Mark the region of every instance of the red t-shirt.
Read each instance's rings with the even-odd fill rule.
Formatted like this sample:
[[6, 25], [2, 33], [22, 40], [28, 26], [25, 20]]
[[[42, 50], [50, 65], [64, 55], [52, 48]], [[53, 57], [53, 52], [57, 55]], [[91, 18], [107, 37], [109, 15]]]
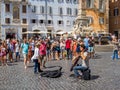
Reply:
[[71, 45], [71, 40], [67, 40], [66, 43], [66, 49], [70, 49]]

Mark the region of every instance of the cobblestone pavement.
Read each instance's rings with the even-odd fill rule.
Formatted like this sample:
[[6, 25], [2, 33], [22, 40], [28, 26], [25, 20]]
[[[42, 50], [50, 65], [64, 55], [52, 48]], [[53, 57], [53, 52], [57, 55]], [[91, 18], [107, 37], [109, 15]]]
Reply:
[[59, 65], [63, 67], [62, 71], [63, 73], [63, 75], [59, 78], [47, 78], [39, 77], [39, 74], [34, 74], [33, 71], [33, 64], [31, 64], [27, 70], [24, 69], [23, 62], [18, 62], [13, 64], [9, 64], [9, 66], [3, 66], [5, 67], [0, 66], [0, 90], [120, 90], [120, 60], [116, 61], [112, 61], [110, 56], [111, 56], [112, 53], [109, 52], [105, 53], [99, 52], [101, 53], [97, 53], [97, 55], [96, 59], [91, 59], [90, 62], [90, 66], [91, 70], [92, 78], [90, 81], [86, 81], [79, 79], [75, 79], [77, 78], [70, 77], [70, 74], [73, 74], [73, 72], [69, 72], [70, 64], [71, 66], [71, 61], [69, 60], [51, 61], [48, 62], [46, 66], [48, 67], [51, 66], [55, 66]]

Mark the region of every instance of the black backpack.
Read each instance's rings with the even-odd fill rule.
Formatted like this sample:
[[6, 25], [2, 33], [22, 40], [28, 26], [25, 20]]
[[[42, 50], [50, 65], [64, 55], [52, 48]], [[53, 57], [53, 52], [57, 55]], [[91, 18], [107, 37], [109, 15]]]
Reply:
[[90, 80], [91, 78], [91, 72], [89, 68], [88, 68], [85, 70], [81, 71], [83, 75], [82, 76], [83, 79], [86, 80]]
[[61, 73], [62, 67], [61, 66], [57, 66], [60, 68], [57, 70], [52, 70], [44, 71], [40, 74], [42, 78], [43, 77], [54, 78], [57, 78], [61, 76], [63, 74]]

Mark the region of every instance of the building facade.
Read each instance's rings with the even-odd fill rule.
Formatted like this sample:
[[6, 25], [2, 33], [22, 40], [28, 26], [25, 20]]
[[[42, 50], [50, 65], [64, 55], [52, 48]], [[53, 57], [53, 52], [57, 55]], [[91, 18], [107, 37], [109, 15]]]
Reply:
[[88, 24], [91, 30], [97, 33], [108, 33], [109, 31], [109, 0], [86, 0], [86, 16], [87, 16], [89, 20], [89, 24]]
[[110, 23], [109, 26], [110, 30], [109, 28], [110, 33], [115, 34], [117, 37], [118, 35], [120, 39], [120, 12], [119, 14], [120, 10], [120, 5], [119, 7], [120, 3], [120, 0], [110, 0], [110, 4], [109, 8], [110, 6], [109, 16], [110, 14], [109, 19]]
[[16, 38], [21, 39], [22, 37], [22, 31], [23, 31], [28, 28], [28, 22], [27, 24], [28, 20], [28, 12], [27, 7], [28, 9], [28, 4], [27, 0], [1, 0], [1, 9], [0, 11], [2, 12], [1, 15], [1, 39], [12, 38]]
[[1, 33], [1, 0], [0, 2], [0, 40], [2, 36]]
[[79, 4], [78, 15], [76, 19], [75, 26], [76, 27], [78, 28], [75, 28], [75, 32], [80, 33], [82, 35], [95, 33], [98, 34], [105, 34], [109, 32], [109, 0], [79, 0]]
[[2, 11], [1, 16], [1, 39], [5, 39], [10, 37], [13, 38], [13, 37], [15, 38], [22, 39], [23, 37], [27, 37], [27, 35], [22, 33], [29, 31], [33, 31], [37, 30], [49, 32], [50, 34], [51, 35], [59, 31], [68, 32], [72, 30], [73, 28], [74, 21], [77, 15], [78, 11], [78, 0], [1, 0], [0, 3], [1, 9], [0, 11]]

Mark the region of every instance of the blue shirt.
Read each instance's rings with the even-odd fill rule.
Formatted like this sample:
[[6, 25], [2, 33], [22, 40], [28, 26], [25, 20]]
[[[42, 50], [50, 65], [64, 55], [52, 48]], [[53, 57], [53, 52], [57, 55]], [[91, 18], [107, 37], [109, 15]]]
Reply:
[[89, 46], [89, 38], [85, 38], [84, 41], [85, 46]]
[[21, 45], [22, 51], [23, 54], [28, 54], [29, 44], [28, 43], [24, 43]]

